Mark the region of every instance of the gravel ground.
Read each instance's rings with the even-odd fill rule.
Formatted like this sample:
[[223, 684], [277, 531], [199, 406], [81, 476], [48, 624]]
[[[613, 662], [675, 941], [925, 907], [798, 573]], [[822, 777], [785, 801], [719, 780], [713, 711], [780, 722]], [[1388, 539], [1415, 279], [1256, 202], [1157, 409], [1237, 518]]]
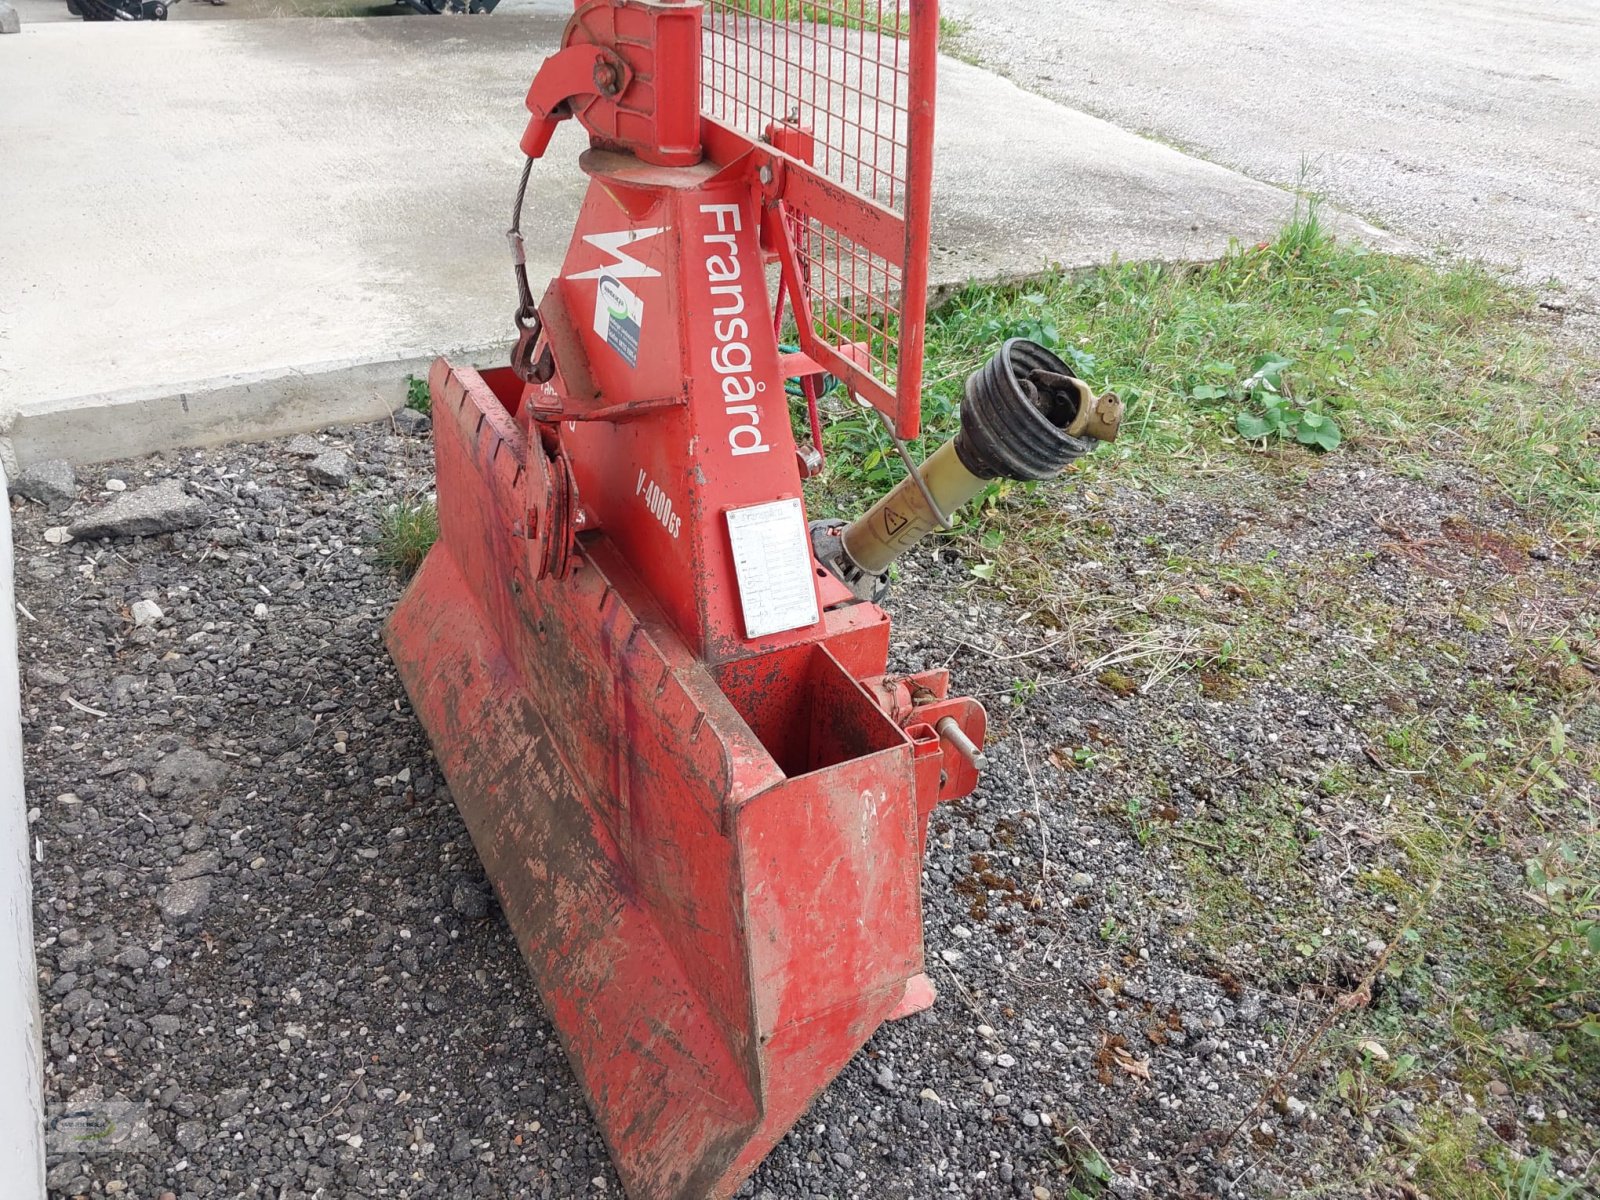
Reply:
[[[27, 758], [50, 1105], [55, 1116], [126, 1102], [140, 1119], [96, 1151], [52, 1154], [51, 1197], [567, 1197], [618, 1194], [618, 1184], [378, 636], [399, 587], [371, 551], [384, 506], [430, 487], [430, 442], [378, 425], [86, 469], [68, 510], [21, 502], [15, 515]], [[942, 996], [932, 1011], [882, 1030], [761, 1168], [744, 1194], [776, 1198], [1065, 1197], [1088, 1144], [1115, 1168], [1114, 1196], [1275, 1195], [1293, 1181], [1318, 1178], [1326, 1196], [1376, 1194], [1341, 1182], [1379, 1153], [1380, 1136], [1308, 1084], [1291, 1084], [1218, 1162], [1208, 1149], [1250, 1111], [1290, 1042], [1321, 1017], [1384, 930], [1340, 909], [1346, 855], [1373, 861], [1386, 851], [1360, 840], [1365, 819], [1308, 782], [1330, 762], [1368, 771], [1354, 709], [1271, 674], [1240, 699], [1212, 699], [1190, 674], [1125, 696], [1097, 682], [1071, 637], [1043, 632], [1030, 606], [975, 585], [949, 548], [909, 564], [893, 603], [901, 667], [944, 664], [997, 715], [993, 769], [973, 798], [937, 813], [924, 886], [929, 965]], [[1240, 976], [1192, 943], [1193, 901], [1167, 844], [1147, 850], [1125, 817], [1124, 795], [1140, 781], [1159, 780], [1183, 817], [1221, 808], [1253, 779], [1300, 790], [1302, 824], [1340, 832], [1304, 863], [1328, 896], [1333, 950], [1296, 970]], [[1302, 561], [1373, 542], [1373, 515], [1404, 510], [1411, 529], [1439, 531], [1460, 512], [1498, 529], [1517, 517], [1476, 489], [1402, 481], [1347, 466], [1319, 471], [1271, 521], [1242, 533], [1254, 501], [1127, 494], [1069, 499], [1069, 514], [1113, 530], [1126, 554], [1113, 563], [1065, 554], [1061, 581], [1110, 613], [1174, 585], [1163, 563], [1174, 553], [1258, 561], [1270, 546]], [[205, 507], [195, 527], [151, 538], [60, 542], [57, 532], [121, 490], [172, 479]], [[1363, 584], [1379, 593], [1438, 587], [1408, 554], [1380, 552]], [[1460, 577], [1503, 575], [1473, 543], [1440, 538], [1428, 550]], [[1488, 671], [1504, 647], [1494, 628], [1475, 647]], [[1295, 949], [1263, 941], [1244, 957], [1295, 960]], [[1539, 580], [1548, 550], [1535, 544], [1518, 565]], [[1074, 747], [1121, 765], [1085, 770]], [[1186, 721], [1192, 741], [1168, 738], [1166, 720]], [[1550, 603], [1576, 602], [1550, 577]]]

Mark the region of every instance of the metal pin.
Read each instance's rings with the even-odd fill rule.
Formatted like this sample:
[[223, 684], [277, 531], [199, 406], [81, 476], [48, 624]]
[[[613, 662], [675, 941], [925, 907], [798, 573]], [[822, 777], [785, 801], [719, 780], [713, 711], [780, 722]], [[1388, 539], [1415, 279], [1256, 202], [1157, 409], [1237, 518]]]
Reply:
[[978, 771], [986, 770], [989, 764], [986, 756], [982, 751], [969, 737], [954, 717], [946, 716], [937, 722], [935, 728], [939, 735], [950, 742], [965, 759]]

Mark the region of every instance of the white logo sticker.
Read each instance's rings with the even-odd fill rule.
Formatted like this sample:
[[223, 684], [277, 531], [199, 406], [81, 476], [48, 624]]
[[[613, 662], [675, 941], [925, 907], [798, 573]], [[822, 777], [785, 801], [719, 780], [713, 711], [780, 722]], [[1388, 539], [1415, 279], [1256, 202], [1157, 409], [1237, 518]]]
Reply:
[[598, 279], [607, 276], [617, 279], [654, 278], [660, 275], [659, 271], [646, 265], [625, 252], [622, 248], [664, 232], [666, 227], [651, 227], [596, 234], [585, 234], [583, 241], [611, 257], [612, 261], [608, 264], [568, 276], [569, 280]]

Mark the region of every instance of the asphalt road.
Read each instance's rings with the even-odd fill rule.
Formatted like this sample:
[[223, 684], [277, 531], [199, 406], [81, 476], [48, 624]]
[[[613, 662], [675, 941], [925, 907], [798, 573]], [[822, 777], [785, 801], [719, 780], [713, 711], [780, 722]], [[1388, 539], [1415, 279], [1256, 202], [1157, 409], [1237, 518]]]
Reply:
[[1600, 301], [1600, 3], [1590, 0], [1143, 0], [943, 0], [944, 14], [962, 23], [959, 50], [1036, 91], [1266, 181], [1294, 186], [1308, 170], [1309, 184], [1338, 204], [1427, 246], [1515, 267], [1529, 284], [1560, 280], [1588, 308]]

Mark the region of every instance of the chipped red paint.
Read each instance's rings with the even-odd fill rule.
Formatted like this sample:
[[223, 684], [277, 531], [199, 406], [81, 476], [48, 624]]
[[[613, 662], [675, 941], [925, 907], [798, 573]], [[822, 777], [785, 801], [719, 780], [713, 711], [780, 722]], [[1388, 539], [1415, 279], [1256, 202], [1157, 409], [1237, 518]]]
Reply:
[[954, 708], [981, 739], [983, 711], [972, 701], [943, 699], [944, 673], [886, 681], [887, 616], [869, 603], [830, 608], [814, 640], [712, 666], [696, 656], [605, 534], [585, 535], [570, 578], [534, 580], [527, 541], [511, 532], [526, 501], [528, 441], [483, 377], [440, 361], [432, 371], [441, 537], [389, 622], [386, 640], [629, 1191], [638, 1200], [729, 1195], [880, 1023], [901, 1010], [908, 991], [931, 1002], [922, 973], [919, 879], [928, 812], [966, 765], [931, 733], [931, 722]]
[[[925, 1008], [935, 997], [923, 970], [919, 881], [929, 812], [976, 785], [975, 769], [935, 729], [948, 716], [981, 745], [985, 714], [974, 700], [950, 696], [946, 672], [888, 676], [889, 619], [810, 561], [816, 620], [749, 639], [727, 526], [727, 511], [802, 494], [782, 371], [815, 369], [814, 360], [779, 354], [766, 273], [786, 229], [781, 196], [758, 178], [773, 153], [718, 128], [692, 166], [619, 154], [618, 126], [583, 158], [592, 180], [563, 268], [523, 333], [517, 368], [480, 373], [439, 360], [431, 373], [441, 537], [389, 621], [385, 639], [624, 1182], [633, 1200], [728, 1197], [883, 1021]], [[535, 140], [541, 153], [573, 80], [648, 78], [638, 45], [619, 60], [585, 50], [534, 90]], [[627, 118], [626, 82], [608, 121]], [[628, 21], [661, 15], [630, 1]], [[676, 48], [698, 63], [698, 38]]]

